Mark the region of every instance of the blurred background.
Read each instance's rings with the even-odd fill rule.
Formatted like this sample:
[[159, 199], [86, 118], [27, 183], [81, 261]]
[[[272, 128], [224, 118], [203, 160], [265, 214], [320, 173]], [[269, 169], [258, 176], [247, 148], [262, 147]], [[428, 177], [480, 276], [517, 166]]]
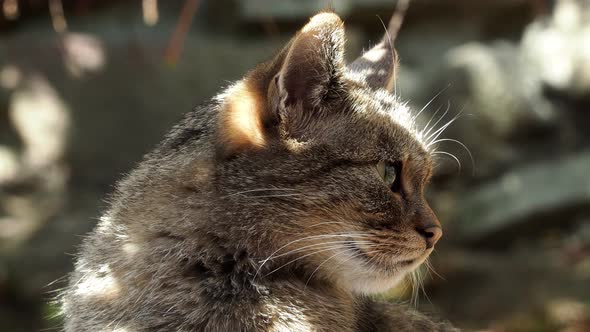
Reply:
[[[439, 126], [458, 116], [444, 134], [450, 140], [440, 143], [448, 158], [441, 158], [428, 196], [445, 227], [445, 236], [431, 262], [436, 273], [427, 274], [417, 307], [447, 318], [460, 327], [496, 331], [590, 331], [590, 35], [590, 2], [586, 0], [413, 0], [396, 43], [401, 61], [397, 92], [417, 110], [427, 105], [419, 121]], [[60, 325], [52, 298], [65, 283], [64, 277], [72, 268], [72, 256], [85, 233], [92, 229], [116, 180], [132, 168], [182, 115], [210, 97], [258, 63], [271, 57], [313, 13], [330, 5], [345, 19], [349, 42], [348, 55], [351, 60], [380, 38], [384, 30], [378, 16], [387, 23], [396, 0], [36, 0], [0, 0], [0, 330], [8, 332], [51, 330]], [[400, 288], [387, 296], [410, 300], [411, 287]]]

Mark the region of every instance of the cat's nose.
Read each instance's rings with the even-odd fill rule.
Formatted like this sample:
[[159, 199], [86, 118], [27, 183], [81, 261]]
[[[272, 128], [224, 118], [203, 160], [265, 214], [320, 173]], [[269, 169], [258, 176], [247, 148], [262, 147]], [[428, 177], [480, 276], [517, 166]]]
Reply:
[[427, 249], [433, 248], [434, 246], [437, 242], [442, 236], [443, 232], [442, 231], [442, 227], [434, 225], [416, 229], [419, 234], [425, 239], [427, 247]]

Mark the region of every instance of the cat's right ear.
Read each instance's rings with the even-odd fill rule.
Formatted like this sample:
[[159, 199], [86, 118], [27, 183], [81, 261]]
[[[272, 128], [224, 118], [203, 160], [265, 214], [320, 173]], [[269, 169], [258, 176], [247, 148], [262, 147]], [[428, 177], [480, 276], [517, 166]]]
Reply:
[[339, 96], [345, 70], [344, 57], [344, 32], [343, 23], [337, 15], [332, 13], [321, 13], [314, 16], [297, 34], [277, 56], [273, 61], [258, 67], [248, 74], [245, 79], [237, 83], [218, 98], [222, 101], [222, 113], [219, 131], [219, 139], [222, 155], [226, 157], [245, 150], [260, 149], [266, 145], [268, 137], [277, 133], [278, 123], [294, 137], [303, 131], [310, 119], [320, 116], [324, 104]]

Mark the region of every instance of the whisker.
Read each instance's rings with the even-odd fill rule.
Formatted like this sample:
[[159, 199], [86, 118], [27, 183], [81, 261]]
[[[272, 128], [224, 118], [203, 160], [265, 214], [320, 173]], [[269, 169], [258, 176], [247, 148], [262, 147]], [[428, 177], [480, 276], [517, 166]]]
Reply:
[[[462, 116], [462, 112], [459, 113], [459, 114], [454, 117], [448, 122], [445, 125], [438, 129], [424, 140], [428, 142], [436, 140], [449, 126]], [[435, 136], [434, 137], [434, 138], [431, 137]]]
[[466, 145], [459, 141], [454, 139], [449, 138], [445, 138], [443, 139], [439, 139], [428, 144], [427, 147], [428, 148], [432, 145], [447, 141], [449, 142], [453, 142], [463, 147], [468, 154], [470, 158], [472, 167], [473, 173], [475, 173], [475, 162], [473, 156], [471, 152], [467, 147]]
[[424, 271], [421, 266], [419, 271], [420, 271], [418, 275], [419, 279], [420, 288], [422, 292], [426, 298], [429, 303], [432, 304], [432, 302], [426, 292], [424, 285], [425, 276], [423, 275], [423, 271]]
[[403, 287], [404, 286], [402, 290], [403, 294], [407, 294], [409, 288], [412, 287], [413, 284], [412, 283], [411, 276], [406, 276], [405, 278], [405, 282], [403, 283]]
[[410, 285], [411, 289], [410, 297], [409, 299], [410, 305], [414, 306], [414, 302], [415, 286], [415, 280], [414, 273], [412, 270], [408, 275]]
[[432, 155], [440, 154], [448, 156], [454, 159], [455, 161], [458, 165], [459, 173], [461, 170], [461, 164], [458, 158], [452, 154], [448, 152], [444, 151], [436, 151], [432, 153], [434, 154]]
[[438, 113], [442, 108], [442, 106], [440, 107], [438, 107], [434, 113], [432, 115], [429, 120], [425, 125], [421, 133], [419, 134], [423, 137], [431, 130], [427, 129], [429, 128], [430, 124], [434, 119]]
[[[450, 85], [449, 83], [447, 86], [442, 89], [433, 97], [427, 102], [417, 114], [412, 117], [412, 121], [415, 121], [424, 110], [426, 110], [429, 105], [439, 96], [447, 89], [451, 86]], [[431, 118], [432, 120], [432, 117]]]
[[262, 263], [258, 268], [254, 276], [254, 280], [256, 278], [259, 272], [264, 265], [277, 253], [281, 250], [295, 243], [312, 240], [314, 239], [335, 237], [333, 238], [342, 237], [369, 237], [369, 235], [360, 233], [361, 234], [349, 233], [337, 233], [335, 234], [324, 234], [309, 236], [291, 241], [288, 243], [282, 246], [269, 255]]
[[287, 266], [293, 263], [309, 256], [328, 251], [336, 249], [334, 248], [328, 248], [326, 249], [319, 250], [308, 254], [306, 254], [290, 261], [282, 265], [277, 268], [266, 274], [265, 273], [265, 277], [270, 275]]
[[411, 302], [414, 307], [417, 307], [419, 303], [419, 295], [418, 291], [419, 287], [419, 278], [415, 269], [411, 274], [412, 276], [412, 286], [413, 284], [412, 291], [412, 298]]
[[[445, 111], [432, 126], [429, 127], [423, 135], [423, 137], [428, 137], [428, 136], [430, 133], [440, 122], [448, 113], [450, 109], [450, 102], [447, 103], [447, 109], [446, 107]], [[426, 140], [428, 140], [427, 138]], [[438, 113], [438, 110], [437, 111]], [[434, 115], [433, 116], [434, 118]]]
[[427, 260], [426, 261], [426, 266], [432, 273], [438, 277], [443, 280], [447, 280], [437, 272], [434, 268], [432, 264], [429, 259]]
[[221, 198], [225, 198], [229, 197], [243, 194], [252, 192], [269, 191], [297, 191], [297, 189], [289, 188], [259, 188], [257, 189], [252, 189], [238, 192], [230, 194], [223, 196], [221, 196]]
[[300, 196], [304, 196], [304, 194], [294, 193], [292, 194], [285, 194], [267, 195], [242, 195], [242, 197], [247, 198], [264, 198], [283, 197], [289, 197]]
[[57, 283], [61, 282], [67, 279], [68, 277], [68, 275], [64, 275], [56, 279], [42, 287], [45, 288], [50, 287]]
[[[332, 247], [316, 251], [309, 254], [307, 254], [292, 260], [286, 263], [266, 274], [265, 276], [267, 276], [274, 273], [279, 270], [297, 261], [310, 256], [313, 255], [323, 252], [333, 250], [341, 249], [341, 247], [339, 246], [334, 246]], [[346, 247], [345, 250], [347, 250]], [[363, 253], [358, 253], [361, 254]]]
[[329, 221], [327, 222], [323, 222], [309, 226], [306, 226], [306, 228], [311, 228], [316, 227], [321, 225], [330, 224], [342, 224], [346, 225], [348, 223], [333, 221]]
[[294, 249], [285, 253], [273, 256], [273, 257], [269, 259], [275, 259], [287, 255], [305, 250], [309, 248], [313, 248], [315, 247], [333, 244], [353, 244], [351, 243], [357, 244], [355, 243], [362, 244], [372, 244], [372, 242], [368, 241], [362, 241], [346, 240], [342, 240], [340, 241], [335, 241], [319, 243], [309, 245]]

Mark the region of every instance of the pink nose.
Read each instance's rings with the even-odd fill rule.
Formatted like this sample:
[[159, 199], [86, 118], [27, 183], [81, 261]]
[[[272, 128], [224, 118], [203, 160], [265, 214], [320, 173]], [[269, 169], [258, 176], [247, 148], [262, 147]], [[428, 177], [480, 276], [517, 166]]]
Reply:
[[421, 228], [417, 228], [417, 232], [425, 239], [427, 247], [427, 249], [433, 248], [434, 246], [442, 236], [443, 233], [441, 227], [437, 226], [429, 226], [427, 227]]

